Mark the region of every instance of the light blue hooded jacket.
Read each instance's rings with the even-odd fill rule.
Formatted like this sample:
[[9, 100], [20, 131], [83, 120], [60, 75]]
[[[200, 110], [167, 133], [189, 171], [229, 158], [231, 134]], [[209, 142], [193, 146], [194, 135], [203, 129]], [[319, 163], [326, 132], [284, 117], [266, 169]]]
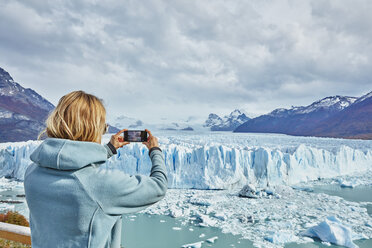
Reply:
[[30, 221], [32, 248], [44, 247], [48, 248], [55, 247], [89, 247], [99, 248], [104, 247], [119, 248], [121, 241], [122, 214], [135, 212], [144, 209], [162, 199], [165, 195], [167, 188], [167, 178], [164, 157], [160, 149], [151, 149], [150, 154], [152, 167], [150, 176], [138, 175], [131, 176], [119, 170], [103, 170], [98, 168], [113, 154], [109, 146], [91, 142], [75, 141], [66, 139], [46, 138], [30, 156], [33, 163], [26, 169], [24, 184], [26, 199], [30, 212]]

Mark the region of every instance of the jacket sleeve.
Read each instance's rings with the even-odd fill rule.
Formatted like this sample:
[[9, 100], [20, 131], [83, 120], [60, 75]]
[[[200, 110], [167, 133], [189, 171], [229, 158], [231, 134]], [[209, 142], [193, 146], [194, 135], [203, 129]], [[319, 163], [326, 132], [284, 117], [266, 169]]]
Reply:
[[120, 215], [140, 211], [162, 199], [165, 195], [168, 183], [167, 178], [164, 157], [160, 150], [154, 150], [150, 152], [150, 157], [152, 164], [151, 172], [149, 176], [141, 175], [129, 175], [119, 170], [103, 170], [96, 168], [92, 168], [93, 172], [89, 177], [82, 178], [79, 176], [85, 189], [97, 203], [105, 213], [113, 215]]
[[107, 152], [107, 159], [108, 159], [112, 156], [116, 154], [117, 154], [117, 152], [114, 146], [109, 142], [103, 146], [106, 148]]

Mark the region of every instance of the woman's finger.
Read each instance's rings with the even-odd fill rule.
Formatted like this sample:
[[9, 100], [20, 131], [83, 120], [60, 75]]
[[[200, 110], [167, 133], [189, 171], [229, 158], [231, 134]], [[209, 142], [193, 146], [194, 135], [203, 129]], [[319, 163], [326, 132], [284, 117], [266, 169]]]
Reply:
[[129, 130], [127, 129], [123, 129], [121, 130], [114, 135], [117, 136], [118, 136], [125, 131]]
[[150, 132], [148, 129], [145, 129], [145, 130], [149, 135], [149, 137], [152, 136], [151, 130]]
[[151, 130], [150, 132], [148, 129], [145, 129], [145, 130], [148, 134], [147, 140], [149, 143], [149, 141], [152, 136]]

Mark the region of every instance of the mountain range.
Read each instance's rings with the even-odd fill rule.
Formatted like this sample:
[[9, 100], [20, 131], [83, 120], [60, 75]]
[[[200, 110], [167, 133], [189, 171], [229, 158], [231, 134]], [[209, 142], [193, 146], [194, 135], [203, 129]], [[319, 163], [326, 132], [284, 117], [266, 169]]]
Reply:
[[232, 131], [239, 126], [251, 119], [241, 110], [235, 109], [235, 110], [230, 113], [230, 114], [223, 117], [218, 116], [218, 115], [213, 113], [209, 114], [208, 118], [205, 122], [203, 126], [208, 128], [212, 131]]
[[241, 110], [236, 109], [228, 115], [221, 117], [216, 114], [212, 113], [208, 116], [207, 120], [203, 123], [201, 119], [194, 117], [190, 117], [185, 120], [180, 120], [176, 122], [173, 122], [166, 119], [159, 122], [153, 123], [146, 123], [141, 120], [123, 115], [112, 118], [110, 122], [115, 126], [119, 128], [139, 129], [143, 129], [147, 128], [151, 130], [157, 130], [180, 131], [196, 131], [200, 132], [211, 131], [233, 131], [236, 127], [251, 119]]
[[44, 122], [49, 113], [54, 107], [52, 104], [33, 90], [28, 88], [27, 89], [15, 82], [8, 72], [1, 68], [0, 69], [0, 142], [5, 142], [22, 141], [32, 139], [36, 139], [39, 133], [44, 127]]
[[[207, 120], [203, 123], [191, 117], [184, 121], [170, 123], [166, 122], [155, 124], [146, 124], [140, 120], [124, 116], [117, 117], [112, 121], [115, 125], [109, 127], [109, 133], [116, 133], [120, 128], [141, 129], [148, 128], [152, 130], [201, 131], [205, 130], [220, 131], [275, 133], [281, 133], [291, 135], [331, 137], [372, 139], [372, 92], [361, 97], [339, 96], [326, 97], [307, 106], [293, 107], [289, 109], [279, 108], [267, 114], [250, 119], [242, 110], [236, 109], [228, 115], [221, 117], [213, 113], [209, 114]], [[0, 67], [0, 142], [10, 142], [30, 140], [35, 140], [40, 132], [45, 126], [45, 120], [50, 112], [55, 107], [50, 102], [33, 90], [22, 86], [13, 80], [9, 73]]]
[[[11, 142], [32, 140], [36, 140], [39, 134], [45, 127], [45, 121], [48, 115], [55, 107], [55, 106], [32, 89], [22, 87], [19, 83], [15, 82], [8, 72], [0, 67], [0, 142]], [[120, 130], [110, 125], [108, 129], [111, 134]]]
[[372, 139], [372, 92], [359, 98], [355, 97], [341, 96], [333, 96], [324, 98], [307, 106], [293, 107], [289, 109], [277, 109], [268, 114], [251, 119], [236, 128], [233, 132], [248, 132], [271, 133], [280, 133], [292, 135], [328, 137], [351, 138], [359, 138]]

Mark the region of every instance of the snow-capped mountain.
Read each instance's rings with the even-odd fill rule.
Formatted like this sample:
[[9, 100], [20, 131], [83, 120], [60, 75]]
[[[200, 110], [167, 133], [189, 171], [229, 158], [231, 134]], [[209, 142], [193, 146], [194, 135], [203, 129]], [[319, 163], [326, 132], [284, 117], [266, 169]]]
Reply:
[[0, 107], [10, 110], [10, 111], [24, 115], [30, 118], [33, 118], [38, 120], [43, 118], [42, 114], [49, 111], [54, 108], [53, 104], [52, 104], [33, 90], [29, 88], [24, 88], [13, 80], [9, 73], [4, 70], [5, 69], [0, 68]]
[[317, 136], [339, 137], [352, 138], [372, 139], [372, 92], [371, 92], [359, 98], [352, 104], [348, 107], [337, 113], [323, 122], [314, 129], [313, 133]]
[[228, 115], [225, 116], [221, 118], [221, 117], [216, 114], [213, 113], [209, 114], [208, 118], [205, 122], [203, 126], [206, 127], [210, 128], [211, 131], [231, 131], [235, 129], [237, 127], [249, 120], [251, 119], [241, 110], [236, 109]]
[[331, 96], [322, 99], [311, 104], [307, 106], [303, 106], [293, 107], [290, 109], [286, 109], [282, 108], [276, 109], [270, 113], [269, 114], [269, 115], [277, 117], [281, 117], [291, 115], [303, 114], [307, 114], [320, 111], [337, 112], [338, 112], [354, 103], [358, 98], [357, 97], [341, 96]]
[[[333, 96], [324, 98], [307, 106], [293, 107], [290, 109], [277, 109], [266, 115], [263, 115], [248, 121], [238, 127], [233, 131], [238, 132], [251, 132], [274, 133], [281, 133], [293, 135], [307, 135], [316, 136], [339, 137], [355, 137], [356, 134], [363, 133], [364, 138], [366, 134], [364, 131], [355, 129], [347, 134], [340, 129], [336, 132], [331, 131], [335, 125], [339, 125], [346, 120], [344, 116], [345, 113], [362, 111], [358, 107], [367, 100], [371, 98], [372, 100], [372, 92], [359, 98], [346, 96]], [[355, 126], [365, 126], [367, 121], [361, 122], [361, 118], [350, 118], [346, 121], [353, 122]], [[337, 116], [341, 116], [336, 119], [341, 123], [336, 123], [332, 120]], [[372, 130], [372, 125], [369, 125], [369, 130]]]
[[355, 101], [355, 103], [359, 103], [364, 101], [368, 99], [371, 99], [372, 97], [372, 91], [368, 93], [359, 98]]
[[210, 114], [209, 114], [208, 118], [205, 122], [204, 126], [207, 127], [211, 127], [211, 128], [215, 126], [219, 126], [223, 125], [223, 121], [224, 122], [222, 118], [217, 115], [217, 114], [212, 113]]
[[238, 126], [250, 119], [245, 113], [241, 110], [236, 109], [228, 115], [221, 117], [216, 114], [211, 113], [208, 118], [203, 125], [203, 120], [195, 116], [191, 116], [183, 120], [179, 120], [175, 122], [164, 119], [155, 123], [147, 123], [141, 120], [131, 117], [125, 115], [121, 115], [116, 117], [112, 117], [110, 123], [113, 123], [113, 125], [121, 129], [125, 128], [134, 129], [139, 129], [162, 130], [187, 131], [231, 131]]
[[1, 142], [14, 141], [21, 141], [31, 139], [36, 139], [38, 134], [44, 127], [44, 122], [48, 114], [54, 107], [52, 104], [33, 90], [28, 88], [27, 89], [15, 82], [8, 72], [1, 68], [0, 69], [0, 138]]

